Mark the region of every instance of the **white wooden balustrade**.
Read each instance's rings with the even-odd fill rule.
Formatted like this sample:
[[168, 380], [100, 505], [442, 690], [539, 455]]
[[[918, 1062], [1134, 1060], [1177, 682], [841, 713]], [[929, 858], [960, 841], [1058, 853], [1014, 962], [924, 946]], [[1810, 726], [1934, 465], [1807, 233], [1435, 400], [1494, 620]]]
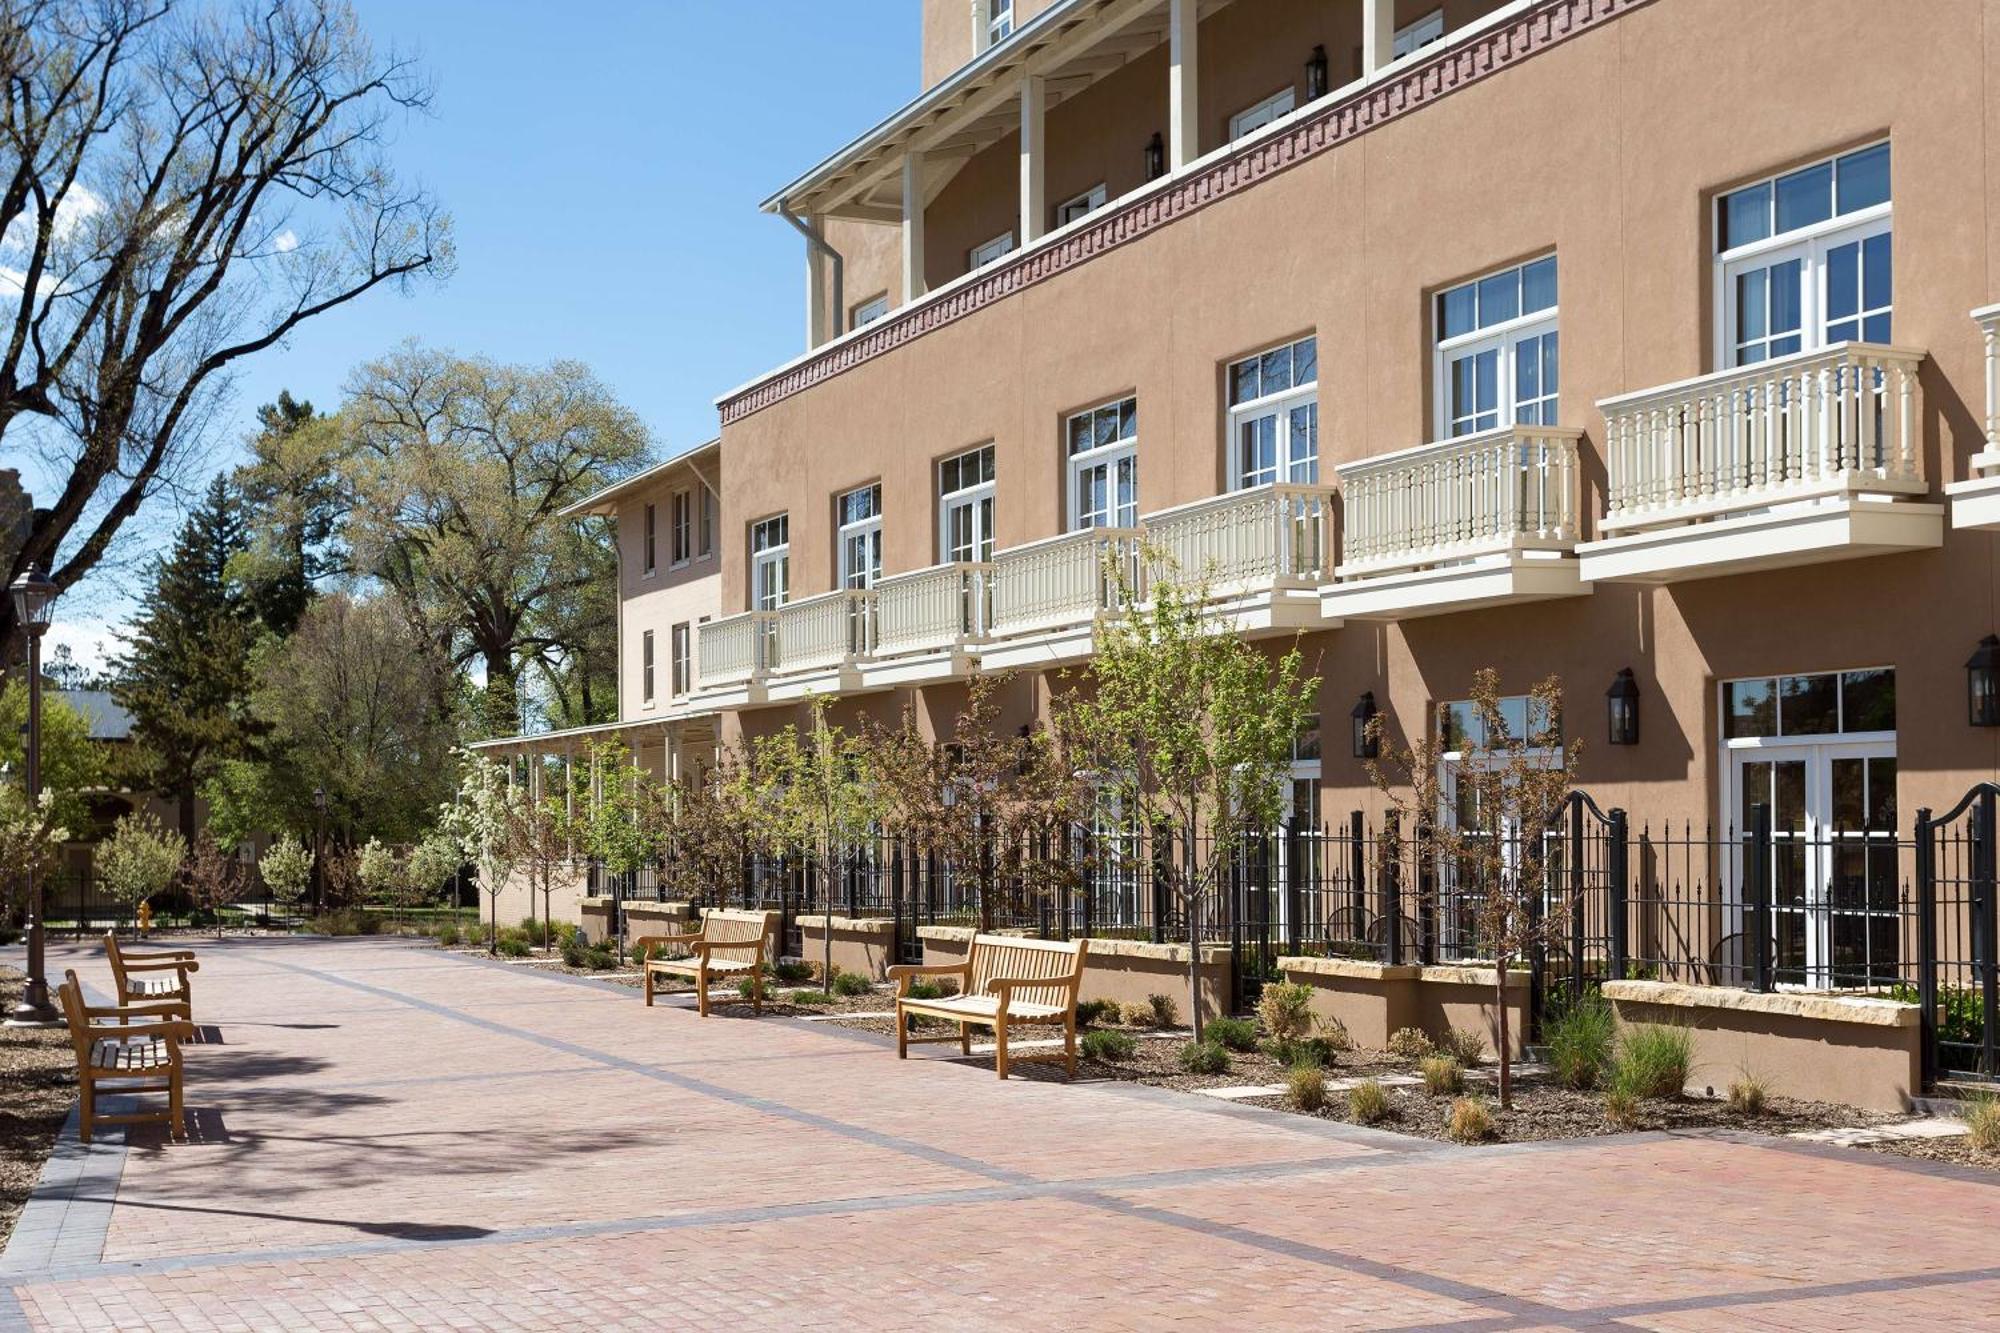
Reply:
[[786, 603], [776, 613], [777, 668], [789, 673], [836, 666], [864, 657], [873, 647], [874, 596], [869, 590], [847, 589]]
[[1343, 500], [1342, 560], [1337, 572], [1345, 578], [1457, 561], [1502, 551], [1569, 549], [1578, 538], [1580, 497], [1577, 449], [1580, 432], [1554, 427], [1514, 426], [1362, 460], [1337, 467]]
[[1170, 556], [1185, 580], [1205, 580], [1213, 594], [1230, 593], [1281, 586], [1312, 587], [1326, 578], [1331, 567], [1332, 526], [1331, 513], [1332, 487], [1274, 484], [1236, 492], [1146, 515], [1143, 521], [1149, 544]]
[[1862, 492], [1921, 494], [1927, 489], [1922, 467], [1919, 372], [1923, 351], [1860, 343], [1846, 343], [1600, 401], [1606, 421], [1607, 532], [1688, 521], [1809, 497]]
[[1120, 580], [1128, 593], [1137, 587], [1137, 556], [1141, 534], [1137, 529], [1101, 528], [1069, 533], [1001, 551], [996, 554], [993, 588], [992, 633], [1001, 636], [1088, 625], [1101, 613], [1121, 609]]
[[961, 562], [944, 564], [881, 580], [875, 587], [875, 654], [879, 657], [916, 652], [937, 651], [979, 641], [987, 634], [993, 567], [990, 563]]
[[753, 611], [702, 623], [697, 626], [699, 682], [703, 688], [758, 678], [776, 667], [776, 612]]
[[1976, 476], [2000, 474], [2000, 303], [1971, 311], [1971, 316], [1981, 329], [1984, 352], [1984, 445], [1982, 450], [1970, 460], [1970, 472]]

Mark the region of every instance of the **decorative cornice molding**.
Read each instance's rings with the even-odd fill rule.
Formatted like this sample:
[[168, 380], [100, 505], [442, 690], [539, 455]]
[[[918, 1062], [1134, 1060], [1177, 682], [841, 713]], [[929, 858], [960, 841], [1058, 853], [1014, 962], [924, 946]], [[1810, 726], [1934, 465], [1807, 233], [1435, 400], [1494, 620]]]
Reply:
[[1323, 108], [1276, 136], [1253, 143], [1199, 171], [1110, 211], [1102, 220], [1047, 245], [1001, 260], [982, 276], [895, 313], [862, 335], [766, 376], [720, 401], [721, 422], [726, 426], [1033, 285], [1152, 232], [1585, 31], [1596, 28], [1650, 0], [1548, 0], [1391, 78]]

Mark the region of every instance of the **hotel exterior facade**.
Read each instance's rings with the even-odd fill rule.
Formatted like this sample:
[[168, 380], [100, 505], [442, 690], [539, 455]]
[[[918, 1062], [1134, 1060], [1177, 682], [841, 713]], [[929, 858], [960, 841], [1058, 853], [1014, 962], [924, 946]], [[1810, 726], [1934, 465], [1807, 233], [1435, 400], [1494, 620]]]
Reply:
[[[655, 767], [795, 721], [808, 695], [834, 696], [836, 717], [916, 715], [942, 733], [975, 673], [1014, 672], [1011, 725], [1040, 711], [1061, 673], [1087, 668], [1097, 618], [1118, 612], [1104, 566], [1155, 546], [1208, 579], [1218, 617], [1273, 647], [1298, 643], [1321, 679], [1322, 740], [1300, 746], [1291, 809], [1322, 828], [1383, 810], [1348, 728], [1371, 705], [1398, 739], [1449, 729], [1476, 669], [1492, 666], [1510, 694], [1558, 674], [1586, 791], [1652, 826], [1738, 831], [1756, 806], [1814, 850], [1776, 858], [1781, 893], [1836, 910], [1840, 834], [1906, 836], [1919, 809], [1947, 810], [2000, 767], [2000, 729], [1972, 716], [1967, 659], [1995, 627], [2000, 519], [2000, 210], [2000, 3], [1940, 0], [1906, 12], [1859, 0], [1796, 7], [1690, 0], [924, 0], [923, 93], [765, 202], [806, 235], [806, 352], [720, 397], [721, 437], [686, 466], [717, 499], [702, 607], [665, 613], [631, 574], [637, 503], [666, 504], [669, 477], [626, 483], [594, 504], [618, 517], [625, 604], [621, 724], [661, 738]], [[686, 674], [643, 710], [643, 643], [691, 625]], [[1607, 694], [1637, 706], [1637, 726], [1613, 735]]]

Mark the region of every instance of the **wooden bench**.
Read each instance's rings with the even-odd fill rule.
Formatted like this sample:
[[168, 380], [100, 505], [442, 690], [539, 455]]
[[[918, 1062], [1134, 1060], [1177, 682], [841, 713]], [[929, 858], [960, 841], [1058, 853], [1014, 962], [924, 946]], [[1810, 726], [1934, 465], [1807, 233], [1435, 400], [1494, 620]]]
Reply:
[[177, 1006], [177, 1016], [191, 1023], [191, 988], [187, 976], [199, 970], [195, 954], [190, 950], [132, 951], [121, 949], [114, 929], [104, 936], [105, 951], [113, 974], [118, 1004], [172, 1004]]
[[770, 911], [715, 908], [705, 912], [699, 931], [642, 937], [634, 942], [634, 948], [684, 948], [688, 956], [672, 958], [649, 958], [644, 967], [644, 1004], [653, 1006], [657, 977], [690, 980], [695, 984], [699, 1015], [709, 1015], [711, 979], [750, 978], [752, 1011], [760, 1014], [764, 991], [764, 971], [770, 939], [778, 914]]
[[[1076, 1067], [1076, 1009], [1088, 943], [1083, 940], [1061, 942], [982, 934], [974, 937], [966, 962], [950, 965], [901, 965], [888, 968], [888, 979], [898, 982], [897, 1021], [898, 1058], [906, 1058], [909, 1043], [958, 1040], [963, 1052], [970, 1055], [970, 1032], [974, 1025], [990, 1027], [995, 1032], [997, 1074], [1002, 1080], [1009, 1076], [1009, 1029], [1016, 1026], [1062, 1026], [1067, 1074], [1073, 1078]], [[961, 994], [937, 999], [916, 999], [909, 995], [911, 981], [923, 976], [954, 976], [960, 979]], [[957, 1022], [958, 1037], [912, 1037], [908, 1020], [915, 1015]]]
[[[81, 1107], [79, 1137], [83, 1144], [91, 1143], [94, 1126], [166, 1122], [172, 1139], [184, 1140], [181, 1042], [193, 1037], [193, 1028], [184, 1016], [185, 1005], [172, 1002], [94, 1007], [85, 1004], [75, 970], [67, 970], [58, 994], [77, 1057]], [[111, 1091], [167, 1093], [167, 1109], [103, 1115], [96, 1111], [97, 1091], [101, 1084], [112, 1084]], [[96, 1024], [95, 1019], [115, 1019], [113, 1024]]]

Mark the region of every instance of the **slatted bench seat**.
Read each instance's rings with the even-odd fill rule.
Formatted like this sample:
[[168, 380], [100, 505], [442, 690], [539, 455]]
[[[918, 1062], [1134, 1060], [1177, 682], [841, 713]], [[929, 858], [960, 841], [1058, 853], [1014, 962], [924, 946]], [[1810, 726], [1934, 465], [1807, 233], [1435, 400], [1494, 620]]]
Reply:
[[[77, 1059], [80, 1096], [79, 1140], [88, 1145], [96, 1126], [165, 1122], [173, 1139], [184, 1140], [181, 1043], [194, 1035], [192, 1026], [181, 1014], [184, 1006], [172, 1002], [92, 1007], [85, 1004], [75, 971], [69, 970], [57, 991]], [[100, 1083], [110, 1085], [106, 1091], [167, 1094], [167, 1109], [103, 1115], [95, 1110]]]
[[[898, 1057], [907, 1058], [908, 1044], [956, 1040], [969, 1055], [971, 1030], [974, 1025], [992, 1028], [995, 1034], [997, 1075], [1004, 1080], [1010, 1071], [1009, 1030], [1016, 1026], [1063, 1026], [1065, 1070], [1073, 1078], [1076, 1067], [1076, 1008], [1087, 948], [1086, 940], [1060, 942], [983, 934], [975, 936], [966, 962], [949, 965], [900, 965], [888, 969], [888, 978], [898, 983], [897, 1020]], [[937, 999], [914, 999], [909, 993], [912, 981], [923, 976], [954, 976], [960, 980], [960, 994]], [[958, 1036], [920, 1037], [911, 1035], [910, 1019], [918, 1015], [958, 1023]]]
[[769, 942], [779, 915], [775, 911], [708, 909], [697, 932], [649, 936], [635, 940], [634, 948], [677, 948], [686, 950], [686, 957], [649, 958], [644, 967], [644, 1004], [653, 1006], [657, 979], [691, 980], [696, 988], [698, 1011], [704, 1018], [710, 1011], [710, 981], [750, 978], [753, 1013], [761, 1013]]
[[120, 948], [115, 930], [105, 933], [104, 944], [120, 1004], [136, 1003], [145, 1004], [171, 1003], [177, 1006], [176, 1016], [192, 1023], [190, 974], [199, 970], [195, 954], [190, 950], [133, 951]]

